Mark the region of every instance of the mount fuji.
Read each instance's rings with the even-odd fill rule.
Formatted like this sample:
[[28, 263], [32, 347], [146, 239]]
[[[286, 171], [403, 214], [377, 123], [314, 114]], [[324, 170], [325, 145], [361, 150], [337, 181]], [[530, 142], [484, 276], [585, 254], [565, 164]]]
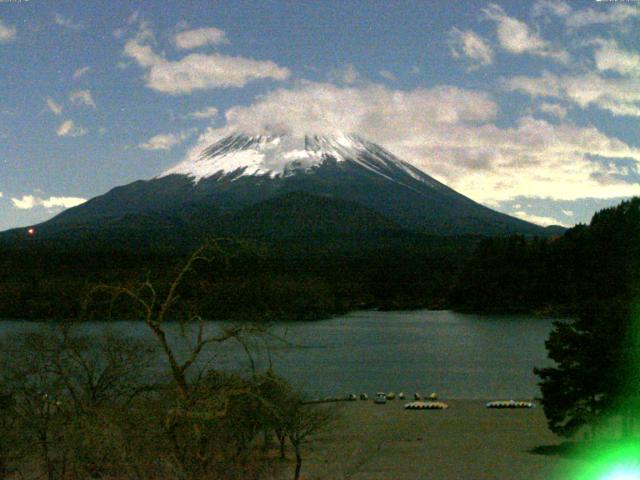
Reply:
[[118, 187], [81, 205], [67, 210], [36, 227], [43, 238], [67, 237], [79, 234], [93, 236], [109, 231], [111, 239], [120, 234], [130, 239], [152, 234], [169, 242], [177, 242], [198, 233], [270, 239], [320, 235], [374, 235], [380, 232], [411, 232], [436, 236], [482, 235], [487, 236], [516, 234], [543, 236], [558, 233], [553, 227], [545, 228], [489, 209], [460, 194], [379, 146], [354, 135], [308, 136], [235, 134], [218, 140], [198, 154], [148, 180], [142, 180]]

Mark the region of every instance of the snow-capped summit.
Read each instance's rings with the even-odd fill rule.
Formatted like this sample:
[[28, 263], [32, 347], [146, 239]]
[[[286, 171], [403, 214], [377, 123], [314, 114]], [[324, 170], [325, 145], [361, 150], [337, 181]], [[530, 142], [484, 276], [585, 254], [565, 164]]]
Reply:
[[[209, 146], [199, 147], [192, 156], [150, 180], [141, 180], [116, 188], [77, 207], [66, 210], [49, 222], [51, 228], [72, 225], [120, 225], [120, 218], [125, 223], [170, 225], [162, 228], [163, 235], [177, 231], [205, 229], [210, 235], [259, 235], [251, 229], [260, 224], [266, 237], [277, 231], [286, 231], [287, 236], [301, 235], [299, 227], [309, 235], [308, 226], [324, 224], [326, 232], [338, 235], [364, 228], [393, 228], [433, 235], [498, 235], [515, 233], [542, 235], [546, 232], [540, 227], [492, 210], [460, 194], [379, 146], [355, 135], [249, 135], [240, 133], [225, 137]], [[180, 228], [169, 227], [177, 222]]]
[[235, 179], [246, 176], [267, 176], [271, 178], [292, 176], [298, 173], [308, 173], [328, 161], [343, 162], [350, 162], [393, 181], [399, 181], [397, 173], [401, 172], [437, 188], [440, 184], [413, 166], [399, 159], [383, 148], [354, 135], [343, 134], [330, 136], [312, 135], [297, 137], [286, 135], [258, 135], [234, 134], [219, 140], [194, 156], [163, 172], [159, 177], [175, 174], [188, 176], [196, 182], [209, 177], [227, 178]]

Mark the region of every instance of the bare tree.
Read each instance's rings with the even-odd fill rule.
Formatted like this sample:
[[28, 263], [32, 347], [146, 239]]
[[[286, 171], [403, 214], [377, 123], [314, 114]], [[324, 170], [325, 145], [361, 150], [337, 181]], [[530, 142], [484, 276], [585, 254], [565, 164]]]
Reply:
[[[167, 361], [181, 401], [186, 407], [191, 396], [190, 385], [187, 373], [208, 345], [239, 338], [245, 334], [254, 333], [260, 330], [253, 325], [230, 325], [216, 335], [205, 335], [205, 322], [199, 314], [193, 312], [189, 306], [176, 307], [180, 299], [179, 290], [188, 274], [192, 272], [198, 262], [210, 263], [215, 259], [222, 259], [226, 264], [230, 254], [224, 250], [216, 240], [202, 246], [193, 253], [179, 271], [164, 294], [160, 293], [149, 279], [134, 287], [122, 286], [98, 285], [91, 290], [84, 305], [84, 312], [89, 310], [92, 301], [101, 294], [106, 294], [112, 306], [121, 296], [129, 299], [156, 339]], [[165, 324], [168, 319], [177, 320], [182, 326], [195, 325], [197, 329], [194, 342], [190, 346], [188, 353], [184, 359], [180, 359], [171, 345]]]
[[325, 407], [321, 407], [317, 405], [306, 404], [299, 396], [294, 395], [285, 406], [285, 428], [286, 434], [293, 448], [296, 460], [294, 474], [294, 480], [299, 480], [302, 466], [302, 444], [308, 437], [326, 428], [330, 423], [336, 419], [337, 415], [335, 410]]
[[10, 463], [16, 455], [16, 434], [15, 429], [17, 421], [16, 410], [16, 401], [13, 392], [0, 391], [0, 478], [4, 478], [8, 473]]
[[[72, 457], [79, 459], [72, 439], [79, 436], [73, 430], [82, 425], [88, 435], [87, 425], [93, 422], [98, 424], [107, 412], [126, 411], [134, 398], [147, 389], [143, 379], [149, 358], [149, 349], [145, 342], [119, 338], [108, 332], [101, 334], [80, 333], [77, 324], [62, 324], [54, 327], [5, 337], [1, 344], [0, 381], [12, 402], [5, 405], [10, 411], [16, 443], [26, 447], [37, 445], [40, 459], [35, 464], [44, 466], [47, 478], [63, 477], [71, 462], [81, 468], [83, 461], [74, 462]], [[35, 454], [32, 447], [27, 449], [27, 456]], [[78, 444], [84, 444], [86, 439], [78, 439]]]
[[32, 455], [38, 455], [37, 465], [45, 469], [44, 475], [51, 480], [62, 474], [64, 467], [64, 454], [56, 446], [60, 444], [65, 415], [62, 400], [64, 389], [64, 382], [53, 371], [53, 348], [50, 335], [41, 332], [5, 337], [2, 350], [5, 354], [2, 359], [3, 363], [1, 371], [3, 387], [11, 392], [14, 402], [13, 414], [20, 430], [22, 444], [32, 443]]
[[[229, 414], [231, 401], [243, 395], [251, 395], [255, 393], [242, 384], [227, 385], [216, 392], [209, 390], [203, 392], [201, 381], [207, 369], [202, 369], [199, 374], [192, 374], [193, 367], [197, 364], [207, 347], [233, 340], [239, 341], [246, 351], [244, 337], [264, 333], [264, 328], [248, 323], [226, 326], [213, 333], [207, 332], [205, 320], [187, 303], [181, 301], [180, 291], [189, 276], [199, 264], [209, 264], [215, 260], [228, 264], [230, 255], [218, 241], [212, 241], [199, 248], [188, 259], [165, 289], [158, 288], [149, 279], [135, 286], [121, 286], [99, 285], [92, 289], [85, 303], [85, 313], [101, 297], [106, 299], [112, 307], [123, 298], [129, 300], [135, 311], [148, 327], [168, 364], [177, 395], [177, 405], [167, 411], [165, 422], [165, 430], [172, 445], [176, 457], [185, 470], [190, 470], [193, 477], [201, 474], [208, 466], [212, 456], [205, 450], [210, 442], [206, 433], [212, 422], [222, 420]], [[167, 325], [168, 320], [176, 320], [184, 333], [194, 326], [195, 332], [186, 353], [180, 355], [172, 343]]]

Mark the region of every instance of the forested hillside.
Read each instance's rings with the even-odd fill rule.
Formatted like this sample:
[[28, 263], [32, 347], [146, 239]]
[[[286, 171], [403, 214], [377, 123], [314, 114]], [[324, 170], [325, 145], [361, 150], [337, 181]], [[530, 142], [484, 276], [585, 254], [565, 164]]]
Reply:
[[[623, 273], [637, 268], [640, 233], [640, 199], [636, 198], [595, 214], [590, 225], [578, 225], [561, 236], [545, 239], [520, 236], [488, 238], [478, 237], [435, 237], [405, 231], [382, 223], [371, 230], [341, 231], [339, 235], [324, 232], [322, 225], [310, 223], [304, 228], [296, 226], [297, 235], [290, 235], [292, 228], [288, 226], [270, 241], [264, 239], [267, 235], [235, 237], [226, 240], [225, 258], [197, 269], [185, 284], [183, 295], [208, 318], [263, 319], [313, 319], [361, 308], [401, 309], [414, 308], [452, 308], [463, 311], [484, 312], [512, 312], [574, 315], [591, 302], [618, 295], [630, 288]], [[183, 263], [189, 252], [158, 248], [148, 242], [142, 251], [132, 251], [133, 238], [121, 242], [66, 244], [60, 241], [52, 246], [30, 239], [0, 249], [0, 317], [33, 319], [74, 317], [79, 314], [85, 293], [96, 284], [128, 285], [149, 278], [160, 283], [174, 275], [176, 266]], [[260, 223], [247, 217], [246, 229], [253, 234], [262, 228]]]
[[450, 298], [453, 307], [461, 310], [495, 312], [506, 311], [541, 312], [575, 314], [604, 299], [630, 295], [632, 272], [638, 272], [640, 245], [640, 198], [635, 198], [620, 205], [595, 213], [589, 226], [579, 225], [569, 230], [562, 237], [546, 240], [527, 240], [523, 237], [497, 238], [483, 240], [461, 272]]

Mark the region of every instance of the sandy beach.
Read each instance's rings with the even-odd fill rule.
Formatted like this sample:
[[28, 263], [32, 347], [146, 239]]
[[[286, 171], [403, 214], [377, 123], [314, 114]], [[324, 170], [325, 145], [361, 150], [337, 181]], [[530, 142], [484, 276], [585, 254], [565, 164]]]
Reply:
[[395, 400], [383, 405], [376, 405], [370, 401], [344, 402], [338, 406], [342, 416], [329, 430], [316, 436], [306, 447], [307, 454], [303, 468], [303, 479], [329, 479], [380, 480], [408, 478], [455, 479], [532, 479], [557, 480], [570, 478], [577, 461], [558, 456], [533, 453], [533, 448], [559, 444], [563, 440], [548, 431], [542, 408], [505, 410], [486, 409], [481, 400], [445, 400], [451, 408], [439, 411], [408, 411], [403, 409], [404, 401]]

